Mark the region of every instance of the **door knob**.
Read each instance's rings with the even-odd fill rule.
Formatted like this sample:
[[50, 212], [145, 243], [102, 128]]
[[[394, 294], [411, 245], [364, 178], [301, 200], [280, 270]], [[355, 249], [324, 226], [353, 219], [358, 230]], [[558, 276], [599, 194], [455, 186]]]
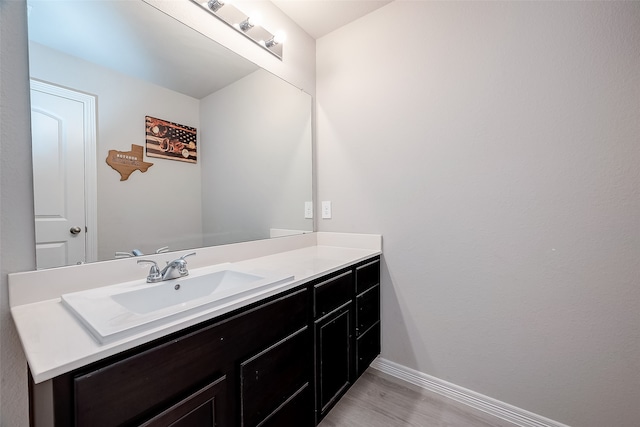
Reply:
[[77, 227], [73, 227], [69, 230], [71, 234], [76, 235], [80, 233], [81, 232], [81, 228], [76, 226]]

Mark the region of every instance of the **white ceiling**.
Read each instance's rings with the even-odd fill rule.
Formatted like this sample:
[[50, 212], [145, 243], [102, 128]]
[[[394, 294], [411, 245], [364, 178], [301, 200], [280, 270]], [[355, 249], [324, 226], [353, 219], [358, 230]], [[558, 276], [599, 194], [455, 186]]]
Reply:
[[389, 3], [394, 0], [270, 0], [311, 36], [315, 39], [317, 39], [331, 32], [336, 29], [361, 17]]

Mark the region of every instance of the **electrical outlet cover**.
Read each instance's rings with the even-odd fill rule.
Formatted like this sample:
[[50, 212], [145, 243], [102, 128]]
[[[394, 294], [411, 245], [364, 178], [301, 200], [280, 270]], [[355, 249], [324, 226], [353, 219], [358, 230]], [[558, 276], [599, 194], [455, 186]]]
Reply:
[[331, 202], [329, 201], [323, 201], [322, 204], [322, 218], [325, 219], [329, 219], [332, 217], [331, 208]]

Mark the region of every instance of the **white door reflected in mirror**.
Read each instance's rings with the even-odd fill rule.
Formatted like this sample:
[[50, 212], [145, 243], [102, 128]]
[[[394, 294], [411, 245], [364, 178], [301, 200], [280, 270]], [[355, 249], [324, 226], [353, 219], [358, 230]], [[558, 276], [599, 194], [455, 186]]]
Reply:
[[87, 95], [77, 93], [39, 82], [32, 82], [31, 94], [32, 112], [32, 147], [34, 182], [34, 199], [36, 242], [36, 261], [38, 269], [56, 267], [87, 262], [85, 182], [85, 141], [89, 129], [85, 129], [86, 101]]

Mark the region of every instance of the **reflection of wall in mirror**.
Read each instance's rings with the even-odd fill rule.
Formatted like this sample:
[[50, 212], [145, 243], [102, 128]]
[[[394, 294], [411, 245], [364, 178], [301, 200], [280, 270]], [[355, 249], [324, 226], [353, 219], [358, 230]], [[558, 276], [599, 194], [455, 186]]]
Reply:
[[[201, 159], [208, 165], [203, 170], [203, 206], [203, 226], [205, 245], [219, 244], [270, 237], [270, 229], [275, 228], [313, 231], [313, 221], [304, 217], [304, 201], [311, 201], [311, 100], [309, 95], [263, 70], [259, 70], [204, 98], [201, 105]], [[225, 204], [219, 204], [218, 200], [225, 200]]]
[[[120, 182], [118, 174], [102, 161], [98, 161], [98, 260], [113, 259], [115, 251], [130, 251], [135, 248], [147, 253], [166, 245], [172, 249], [202, 247], [201, 208], [200, 199], [201, 187], [200, 164], [189, 164], [158, 159], [146, 174], [134, 174], [125, 182]], [[144, 126], [145, 114], [168, 118], [198, 128], [199, 100], [110, 70], [64, 54], [35, 43], [30, 43], [30, 67], [32, 77], [91, 94], [97, 95], [98, 137], [97, 159], [106, 159], [109, 149], [128, 150], [132, 143], [143, 145], [145, 137]]]
[[201, 129], [198, 146], [200, 161], [195, 164], [158, 160], [145, 176], [133, 176], [125, 183], [121, 183], [117, 174], [102, 161], [98, 163], [98, 260], [112, 259], [116, 251], [130, 251], [135, 248], [149, 254], [166, 245], [174, 250], [268, 238], [272, 228], [313, 231], [313, 221], [303, 217], [304, 201], [311, 201], [311, 101], [310, 96], [267, 72], [260, 70], [200, 100], [106, 69], [31, 42], [31, 65], [33, 77], [97, 95], [98, 127], [97, 159], [105, 159], [110, 149], [128, 149], [132, 143], [144, 144], [144, 117], [150, 114]]

